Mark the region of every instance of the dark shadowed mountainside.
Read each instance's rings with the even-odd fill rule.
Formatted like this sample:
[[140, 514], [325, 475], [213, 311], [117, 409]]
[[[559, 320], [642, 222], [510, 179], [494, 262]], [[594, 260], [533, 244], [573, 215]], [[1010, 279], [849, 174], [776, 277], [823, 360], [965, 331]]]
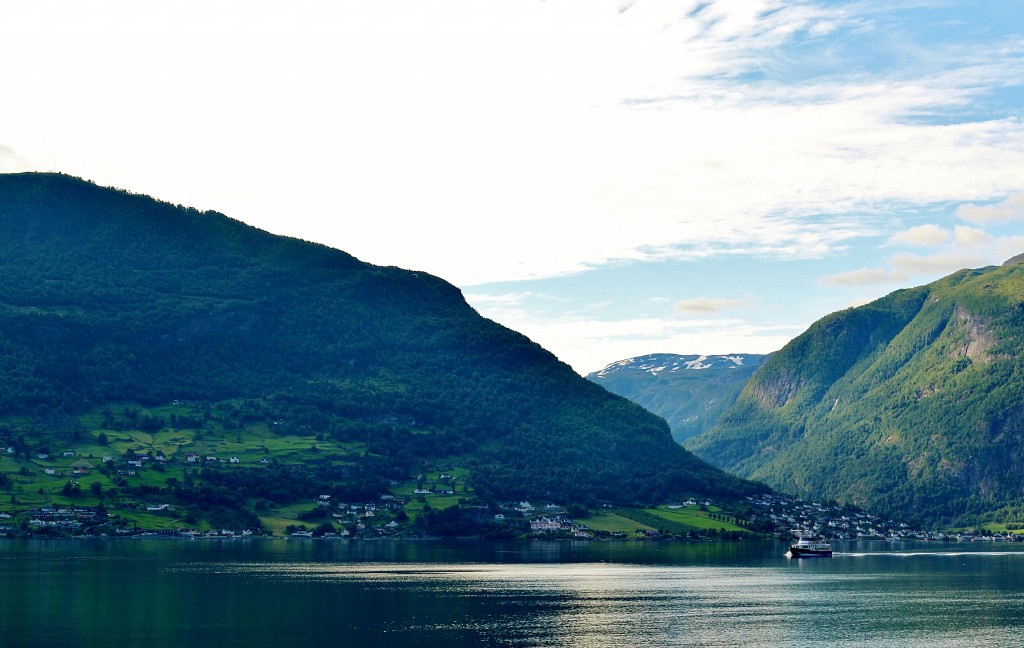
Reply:
[[566, 501], [648, 502], [688, 492], [720, 496], [750, 493], [759, 488], [714, 469], [674, 443], [663, 420], [589, 382], [528, 338], [477, 315], [454, 286], [428, 274], [366, 264], [343, 252], [307, 242], [272, 235], [216, 213], [179, 207], [58, 174], [0, 175], [0, 417], [8, 422], [0, 437], [31, 424], [40, 435], [50, 429], [73, 430], [80, 414], [106, 410], [105, 420], [116, 419], [126, 404], [148, 407], [175, 402], [230, 403], [223, 418], [238, 429], [239, 444], [249, 423], [284, 431], [304, 431], [364, 449], [338, 472], [375, 483], [414, 477], [427, 458], [456, 457], [472, 471], [471, 483], [481, 497], [544, 497]]

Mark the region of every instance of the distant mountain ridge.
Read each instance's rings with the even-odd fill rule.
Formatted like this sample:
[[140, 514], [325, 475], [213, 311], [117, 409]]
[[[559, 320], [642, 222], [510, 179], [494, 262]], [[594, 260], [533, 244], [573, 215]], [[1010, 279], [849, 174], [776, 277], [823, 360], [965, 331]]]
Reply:
[[601, 370], [587, 375], [588, 379], [619, 395], [626, 397], [667, 420], [675, 440], [681, 442], [713, 427], [722, 413], [733, 404], [746, 382], [767, 356], [760, 354], [687, 355], [661, 353], [640, 356], [611, 363]]
[[17, 444], [20, 435], [43, 446], [53, 429], [80, 430], [75, 420], [86, 412], [110, 421], [131, 404], [151, 406], [186, 400], [217, 411], [244, 444], [246, 428], [256, 426], [318, 435], [355, 448], [349, 457], [320, 456], [325, 468], [369, 486], [416, 475], [425, 461], [454, 457], [471, 471], [473, 488], [483, 497], [534, 497], [564, 501], [655, 501], [688, 492], [713, 496], [763, 490], [713, 468], [673, 443], [664, 421], [591, 384], [534, 342], [476, 314], [455, 286], [428, 274], [366, 264], [339, 250], [266, 233], [216, 213], [183, 208], [57, 174], [0, 174], [0, 443]]
[[606, 378], [623, 371], [629, 372], [640, 371], [656, 376], [664, 372], [671, 373], [687, 370], [728, 369], [740, 369], [758, 366], [765, 356], [756, 354], [705, 355], [649, 354], [611, 363], [599, 371], [589, 374], [595, 378]]
[[686, 447], [719, 466], [800, 496], [843, 501], [884, 513], [922, 521], [975, 523], [989, 519], [1024, 519], [1024, 266], [1019, 255], [1001, 266], [959, 271], [928, 285], [897, 291], [869, 304], [827, 315], [768, 359], [713, 429], [686, 441]]

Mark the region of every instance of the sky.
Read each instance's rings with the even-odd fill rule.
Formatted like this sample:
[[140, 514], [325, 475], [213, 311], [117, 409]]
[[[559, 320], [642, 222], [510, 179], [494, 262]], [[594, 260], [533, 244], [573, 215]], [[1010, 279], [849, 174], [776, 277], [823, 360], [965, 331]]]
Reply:
[[0, 172], [56, 171], [236, 218], [271, 232], [323, 243], [373, 263], [429, 272], [456, 284], [479, 313], [525, 334], [584, 374], [621, 359], [649, 353], [767, 353], [778, 349], [820, 317], [968, 267], [995, 265], [1024, 251], [1024, 0], [972, 1], [905, 0], [452, 1], [294, 2], [183, 0], [171, 3], [53, 1], [6, 3], [0, 10]]

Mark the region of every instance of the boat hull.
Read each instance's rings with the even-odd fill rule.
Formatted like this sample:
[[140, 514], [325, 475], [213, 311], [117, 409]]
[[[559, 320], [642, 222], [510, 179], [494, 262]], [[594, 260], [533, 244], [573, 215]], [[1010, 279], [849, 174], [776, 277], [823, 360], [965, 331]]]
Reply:
[[826, 557], [832, 557], [832, 550], [813, 550], [794, 547], [791, 547], [789, 551], [789, 555], [794, 558]]

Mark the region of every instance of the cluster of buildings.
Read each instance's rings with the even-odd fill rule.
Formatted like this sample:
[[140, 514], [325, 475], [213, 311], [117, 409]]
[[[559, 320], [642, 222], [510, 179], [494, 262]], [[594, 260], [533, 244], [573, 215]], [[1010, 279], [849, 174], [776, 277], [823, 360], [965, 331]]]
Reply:
[[574, 537], [584, 539], [594, 538], [593, 534], [584, 526], [576, 522], [572, 519], [564, 515], [553, 515], [551, 516], [541, 516], [530, 521], [530, 529], [531, 533], [546, 533], [568, 534]]
[[[74, 534], [80, 532], [87, 526], [93, 526], [105, 522], [109, 516], [102, 508], [84, 507], [60, 507], [44, 506], [25, 510], [25, 515], [28, 519], [28, 525], [37, 529], [56, 529], [65, 533]], [[13, 526], [5, 525], [0, 525], [0, 532], [11, 533], [18, 531]], [[10, 520], [12, 516], [8, 513], [0, 513], [0, 521]]]
[[[313, 502], [322, 513], [329, 514], [334, 522], [344, 527], [340, 532], [324, 534], [325, 538], [337, 537], [341, 538], [350, 537], [353, 531], [357, 534], [371, 533], [380, 536], [394, 534], [401, 525], [394, 519], [407, 503], [405, 499], [388, 494], [382, 495], [378, 501], [348, 503], [344, 502], [332, 502], [332, 496], [324, 494], [320, 496]], [[311, 536], [311, 532], [298, 531], [288, 534], [295, 537]]]
[[780, 536], [798, 535], [819, 536], [834, 539], [899, 541], [904, 540], [965, 541], [1007, 541], [1024, 540], [1022, 536], [996, 534], [992, 535], [952, 534], [915, 528], [905, 522], [871, 514], [849, 507], [817, 503], [780, 495], [763, 495], [746, 498], [755, 511], [749, 518], [752, 523], [761, 522], [771, 526]]

